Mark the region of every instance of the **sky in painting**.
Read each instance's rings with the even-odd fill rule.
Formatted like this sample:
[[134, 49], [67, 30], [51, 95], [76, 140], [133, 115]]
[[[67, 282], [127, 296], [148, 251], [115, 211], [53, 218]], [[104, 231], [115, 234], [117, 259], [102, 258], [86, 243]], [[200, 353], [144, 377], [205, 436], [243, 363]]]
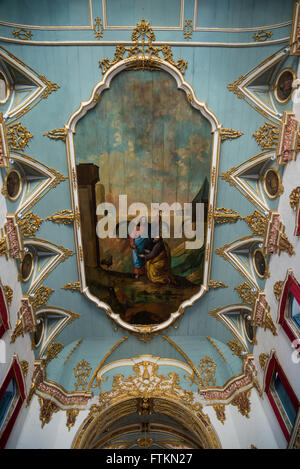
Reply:
[[118, 194], [127, 194], [129, 203], [142, 202], [150, 206], [151, 202], [191, 202], [200, 189], [206, 176], [209, 180], [211, 145], [211, 131], [209, 122], [198, 111], [191, 107], [184, 92], [178, 89], [175, 80], [165, 71], [127, 71], [119, 74], [112, 81], [110, 89], [102, 94], [98, 104], [78, 123], [75, 136], [76, 158], [78, 163], [93, 163], [99, 167], [100, 180], [105, 190], [105, 201], [118, 205]]

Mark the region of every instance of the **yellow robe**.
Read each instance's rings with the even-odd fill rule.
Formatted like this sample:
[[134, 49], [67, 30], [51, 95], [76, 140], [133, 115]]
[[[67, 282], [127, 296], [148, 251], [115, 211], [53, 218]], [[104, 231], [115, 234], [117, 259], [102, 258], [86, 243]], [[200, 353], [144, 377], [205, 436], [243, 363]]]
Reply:
[[148, 260], [146, 264], [147, 276], [150, 281], [154, 283], [166, 284], [175, 281], [171, 271], [171, 263], [170, 250], [168, 245], [164, 241], [164, 248], [162, 252], [157, 256], [153, 259]]

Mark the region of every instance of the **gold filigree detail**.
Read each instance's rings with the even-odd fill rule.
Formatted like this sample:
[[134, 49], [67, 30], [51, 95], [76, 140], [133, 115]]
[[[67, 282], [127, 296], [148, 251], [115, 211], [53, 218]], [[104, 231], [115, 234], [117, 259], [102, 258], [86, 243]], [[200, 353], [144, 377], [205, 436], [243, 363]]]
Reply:
[[53, 414], [59, 411], [59, 408], [52, 400], [44, 398], [40, 396], [38, 396], [39, 401], [40, 405], [40, 419], [42, 423], [42, 427], [43, 429], [44, 425], [49, 423], [52, 418]]
[[229, 223], [236, 223], [238, 220], [243, 219], [236, 211], [222, 207], [218, 208], [216, 208], [214, 214], [214, 218], [215, 222], [220, 224]]
[[297, 186], [296, 188], [292, 190], [289, 197], [291, 209], [296, 210], [299, 203], [300, 197], [300, 186]]
[[256, 290], [253, 291], [253, 288], [246, 282], [245, 282], [238, 286], [234, 288], [238, 293], [241, 299], [245, 302], [251, 305], [254, 305], [256, 298]]
[[141, 448], [147, 449], [151, 447], [154, 441], [152, 438], [148, 437], [145, 436], [145, 437], [138, 438], [136, 441], [140, 449]]
[[65, 128], [61, 128], [57, 129], [54, 129], [51, 131], [44, 133], [43, 136], [46, 136], [51, 139], [55, 140], [59, 140], [66, 141], [66, 132]]
[[4, 237], [0, 238], [0, 256], [5, 255], [8, 253], [8, 249], [6, 239], [6, 237], [2, 236]]
[[273, 287], [273, 291], [275, 296], [278, 302], [280, 299], [281, 295], [284, 282], [285, 281], [276, 281]]
[[79, 339], [75, 345], [71, 350], [64, 361], [64, 365], [66, 364], [70, 357], [79, 346], [82, 343], [83, 339], [81, 339], [83, 338]]
[[46, 366], [48, 363], [48, 362], [56, 358], [63, 348], [64, 347], [63, 344], [59, 343], [55, 343], [53, 342], [49, 347], [48, 349], [44, 360]]
[[231, 128], [221, 128], [220, 134], [221, 136], [221, 141], [230, 140], [238, 138], [244, 134], [243, 132], [234, 130]]
[[239, 86], [242, 82], [244, 78], [244, 76], [242, 76], [238, 78], [238, 79], [231, 83], [227, 85], [227, 89], [235, 94], [239, 99], [243, 98], [243, 94], [240, 89]]
[[39, 216], [31, 212], [29, 212], [20, 219], [18, 220], [18, 224], [23, 235], [23, 237], [30, 237], [35, 236], [36, 232], [39, 228], [43, 221]]
[[28, 361], [24, 360], [20, 361], [20, 365], [25, 379], [26, 377], [28, 372], [29, 366], [29, 365]]
[[244, 218], [245, 221], [249, 226], [254, 234], [260, 236], [264, 236], [267, 225], [268, 220], [267, 217], [260, 212], [256, 210], [252, 214]]
[[54, 291], [55, 290], [50, 288], [43, 286], [45, 285], [41, 285], [36, 291], [33, 298], [29, 298], [32, 306], [35, 311], [40, 308], [47, 303], [48, 300], [50, 296]]
[[142, 69], [152, 64], [152, 58], [160, 59], [160, 52], [163, 56], [164, 60], [175, 66], [183, 75], [188, 63], [181, 58], [176, 62], [174, 61], [172, 51], [170, 45], [157, 46], [153, 46], [153, 43], [156, 39], [150, 24], [143, 18], [140, 23], [138, 23], [133, 32], [131, 38], [135, 45], [131, 47], [127, 47], [123, 45], [117, 45], [114, 58], [111, 62], [107, 57], [100, 61], [99, 62], [99, 66], [102, 70], [104, 75], [112, 66], [125, 59], [124, 55], [128, 51], [128, 58], [135, 58], [139, 63], [135, 65], [135, 69]]
[[80, 282], [68, 282], [68, 283], [61, 287], [61, 289], [75, 291], [80, 291]]
[[12, 302], [13, 295], [13, 291], [11, 287], [7, 285], [5, 285], [3, 286], [4, 292], [8, 306], [10, 306]]
[[209, 280], [208, 284], [209, 288], [214, 288], [212, 289], [221, 288], [226, 288], [229, 286], [222, 281]]
[[73, 255], [74, 255], [74, 252], [68, 249], [63, 247], [64, 246], [58, 246], [59, 248], [62, 252], [61, 262], [65, 261], [67, 259]]
[[8, 145], [10, 149], [10, 150], [23, 151], [24, 149], [28, 144], [30, 140], [33, 136], [26, 128], [27, 127], [22, 126], [20, 122], [17, 122], [7, 127], [7, 135]]
[[83, 388], [80, 390], [85, 391], [86, 389], [87, 383], [86, 381], [90, 375], [92, 369], [89, 364], [90, 363], [86, 362], [84, 359], [78, 363], [74, 369], [74, 375], [76, 379], [75, 384], [75, 389], [77, 392], [80, 387]]
[[238, 408], [239, 413], [244, 416], [248, 418], [249, 418], [249, 413], [251, 409], [250, 401], [249, 398], [251, 393], [251, 389], [249, 390], [241, 393], [236, 396], [230, 403], [231, 405], [239, 407]]
[[190, 19], [186, 19], [183, 30], [185, 39], [189, 40], [190, 39], [191, 39], [193, 31], [192, 20]]
[[55, 177], [53, 181], [51, 182], [50, 187], [50, 188], [54, 188], [60, 183], [66, 180], [67, 178], [67, 177], [61, 174], [53, 168], [50, 168], [50, 169], [54, 174]]
[[96, 17], [95, 22], [93, 26], [93, 30], [96, 38], [99, 39], [101, 39], [103, 36], [103, 29], [104, 31], [103, 25], [100, 18], [98, 17]]
[[227, 362], [227, 361], [224, 355], [221, 351], [220, 349], [212, 339], [208, 336], [206, 336], [206, 338], [213, 346], [218, 352], [225, 362]]
[[66, 209], [63, 210], [55, 212], [49, 217], [46, 218], [46, 220], [51, 221], [55, 223], [62, 224], [70, 224], [74, 222], [75, 218], [75, 216], [72, 210]]
[[216, 366], [215, 362], [209, 357], [205, 356], [200, 362], [199, 367], [200, 372], [202, 376], [204, 385], [209, 387], [209, 385], [214, 386], [216, 382], [215, 376]]
[[267, 362], [269, 359], [269, 355], [265, 353], [261, 353], [259, 356], [259, 363], [262, 370], [264, 370], [266, 366]]
[[266, 122], [264, 125], [259, 128], [259, 130], [254, 133], [253, 136], [256, 140], [259, 145], [261, 146], [262, 150], [272, 149], [276, 147], [277, 145], [278, 140], [279, 130], [278, 126]]
[[241, 358], [242, 358], [243, 347], [237, 339], [235, 339], [227, 342], [228, 347], [229, 347], [232, 352], [232, 354], [237, 356]]
[[66, 427], [67, 425], [69, 432], [72, 426], [73, 427], [76, 421], [76, 419], [79, 413], [79, 409], [73, 408], [71, 409], [67, 409], [66, 414], [67, 418]]
[[18, 28], [20, 29], [14, 29], [12, 33], [14, 37], [23, 40], [30, 40], [33, 36], [31, 32], [31, 31], [28, 30], [23, 28]]
[[216, 413], [216, 416], [219, 421], [221, 421], [221, 422], [223, 425], [226, 419], [225, 409], [225, 405], [223, 404], [214, 404], [213, 407]]
[[253, 36], [254, 41], [259, 42], [263, 42], [272, 37], [272, 33], [271, 31], [259, 30]]
[[40, 79], [46, 84], [46, 88], [43, 92], [41, 96], [41, 99], [46, 99], [53, 91], [57, 91], [60, 87], [55, 83], [53, 83], [44, 76], [45, 75], [40, 75]]

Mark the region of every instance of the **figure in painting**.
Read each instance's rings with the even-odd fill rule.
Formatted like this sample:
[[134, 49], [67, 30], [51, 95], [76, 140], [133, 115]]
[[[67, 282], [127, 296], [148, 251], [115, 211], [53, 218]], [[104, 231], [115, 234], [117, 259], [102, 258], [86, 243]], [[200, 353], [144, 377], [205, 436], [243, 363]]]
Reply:
[[171, 259], [169, 246], [167, 244], [161, 237], [156, 237], [153, 241], [153, 246], [150, 252], [146, 250], [146, 254], [140, 254], [139, 257], [146, 260], [146, 270], [147, 276], [150, 281], [154, 283], [167, 284], [175, 284], [175, 279], [171, 271]]
[[141, 223], [138, 223], [132, 232], [129, 239], [132, 252], [133, 269], [133, 273], [136, 279], [145, 274], [145, 259], [140, 255], [144, 255], [145, 238], [143, 236], [143, 227], [141, 227]]

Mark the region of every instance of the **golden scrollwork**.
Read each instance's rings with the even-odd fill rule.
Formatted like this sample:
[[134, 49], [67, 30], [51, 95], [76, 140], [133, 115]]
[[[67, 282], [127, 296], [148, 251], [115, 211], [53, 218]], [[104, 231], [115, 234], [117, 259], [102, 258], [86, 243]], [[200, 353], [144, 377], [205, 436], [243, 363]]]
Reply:
[[243, 98], [243, 93], [240, 91], [239, 86], [243, 80], [244, 78], [244, 76], [242, 76], [238, 78], [238, 79], [231, 83], [227, 85], [227, 89], [235, 94], [239, 99]]
[[46, 136], [51, 139], [55, 140], [59, 140], [66, 141], [66, 132], [64, 128], [60, 128], [58, 129], [54, 129], [50, 131], [43, 134], [43, 136]]
[[40, 77], [45, 84], [46, 84], [46, 88], [43, 92], [41, 96], [41, 99], [46, 99], [53, 91], [57, 91], [59, 89], [59, 85], [58, 85], [55, 83], [53, 83], [49, 80], [43, 75], [40, 75]]
[[8, 253], [8, 248], [6, 238], [7, 237], [3, 236], [0, 239], [0, 256], [5, 255]]
[[225, 405], [223, 404], [221, 404], [217, 403], [219, 404], [214, 404], [213, 407], [216, 413], [216, 416], [219, 421], [221, 421], [221, 422], [223, 425], [226, 419], [225, 409]]
[[45, 285], [41, 285], [36, 291], [34, 294], [33, 298], [30, 299], [31, 304], [33, 308], [35, 311], [40, 308], [47, 303], [48, 300], [50, 296], [54, 291], [55, 290], [50, 288], [43, 286]]
[[244, 220], [249, 226], [255, 235], [262, 236], [264, 236], [267, 225], [268, 220], [266, 216], [260, 212], [256, 210], [252, 214], [244, 218]]
[[87, 380], [90, 375], [92, 369], [89, 364], [88, 362], [87, 362], [83, 359], [78, 363], [74, 369], [74, 375], [76, 379], [75, 384], [75, 389], [77, 392], [80, 387], [83, 388], [80, 390], [84, 391], [86, 390], [87, 382]]
[[230, 403], [231, 405], [236, 406], [237, 406], [239, 413], [244, 416], [248, 418], [249, 418], [249, 413], [251, 409], [250, 400], [249, 401], [251, 390], [252, 389], [249, 390], [241, 393], [236, 396]]
[[12, 301], [13, 295], [13, 291], [11, 287], [7, 285], [5, 285], [3, 286], [4, 292], [8, 306], [10, 306]]
[[238, 293], [241, 299], [245, 302], [251, 305], [254, 305], [256, 298], [256, 290], [253, 291], [253, 288], [246, 282], [245, 282], [240, 285], [236, 287], [235, 288], [235, 289]]
[[67, 209], [63, 209], [65, 210], [58, 211], [54, 213], [50, 216], [46, 218], [46, 220], [51, 221], [55, 223], [62, 224], [70, 224], [74, 222], [75, 218], [75, 216], [72, 210]]
[[75, 291], [80, 291], [80, 282], [68, 282], [68, 283], [61, 287], [61, 289]]
[[31, 212], [29, 212], [20, 219], [18, 220], [18, 224], [23, 237], [30, 237], [35, 236], [36, 232], [39, 228], [43, 221], [39, 216]]
[[29, 365], [28, 361], [24, 360], [20, 361], [20, 365], [25, 379], [26, 377], [28, 372], [29, 366]]
[[101, 39], [103, 36], [103, 29], [104, 31], [103, 25], [100, 18], [98, 17], [96, 17], [95, 22], [93, 26], [93, 30], [96, 38], [99, 39]]
[[236, 223], [238, 220], [243, 219], [236, 211], [222, 207], [218, 208], [216, 208], [214, 214], [214, 218], [215, 222], [220, 224], [229, 223]]
[[222, 281], [219, 281], [209, 280], [208, 284], [209, 288], [214, 288], [212, 289], [221, 288], [226, 288], [229, 286]]
[[203, 382], [204, 386], [210, 386], [208, 385], [214, 386], [216, 382], [215, 375], [216, 369], [216, 365], [214, 361], [209, 357], [205, 356], [204, 358], [200, 360], [199, 369], [203, 379]]
[[54, 341], [49, 347], [46, 354], [44, 361], [47, 366], [48, 362], [56, 358], [63, 348], [64, 347], [63, 344], [56, 342], [58, 343], [54, 343]]
[[272, 32], [270, 31], [262, 30], [258, 30], [253, 36], [254, 41], [259, 42], [263, 42], [272, 37]]
[[33, 35], [32, 35], [31, 31], [28, 30], [23, 28], [18, 28], [20, 29], [14, 29], [12, 33], [14, 37], [23, 40], [29, 40], [31, 39]]
[[69, 409], [67, 409], [66, 414], [67, 418], [66, 427], [67, 425], [69, 432], [72, 426], [73, 427], [76, 421], [76, 419], [79, 413], [79, 409], [73, 408]]
[[107, 57], [99, 61], [99, 66], [102, 70], [104, 75], [112, 66], [125, 59], [124, 55], [128, 51], [128, 58], [134, 57], [141, 62], [135, 65], [135, 69], [139, 68], [142, 69], [152, 64], [152, 58], [160, 59], [160, 52], [165, 60], [174, 66], [183, 74], [187, 67], [187, 62], [181, 58], [176, 62], [174, 61], [172, 51], [170, 45], [154, 46], [153, 43], [156, 39], [150, 24], [143, 18], [140, 23], [137, 24], [132, 34], [131, 38], [135, 45], [130, 47], [127, 47], [123, 45], [117, 45], [114, 58], [111, 62]]
[[300, 186], [297, 186], [296, 188], [292, 190], [289, 197], [291, 209], [296, 210], [299, 203], [300, 197]]
[[24, 149], [28, 144], [30, 140], [33, 136], [26, 128], [27, 127], [22, 126], [20, 122], [17, 122], [7, 127], [6, 132], [7, 130], [7, 135], [8, 145], [10, 149], [10, 150], [23, 151]]
[[40, 405], [40, 419], [42, 423], [42, 427], [43, 429], [44, 425], [49, 423], [52, 418], [53, 414], [59, 411], [59, 407], [50, 399], [47, 399], [40, 396], [38, 396], [39, 401]]
[[224, 355], [220, 349], [212, 339], [208, 336], [206, 336], [206, 338], [213, 346], [218, 352], [225, 362], [227, 362], [227, 361]]
[[232, 354], [237, 356], [241, 358], [242, 358], [243, 347], [237, 339], [235, 339], [227, 342], [228, 347], [229, 347], [232, 352]]
[[223, 128], [222, 126], [220, 133], [221, 137], [221, 141], [230, 140], [238, 138], [244, 134], [243, 132], [234, 130], [231, 128]]
[[192, 20], [190, 19], [186, 19], [183, 30], [185, 39], [190, 40], [192, 36], [193, 30]]
[[83, 339], [81, 339], [83, 338], [79, 339], [75, 345], [71, 350], [64, 361], [64, 365], [66, 364], [70, 357], [79, 346], [82, 343]]
[[261, 353], [259, 356], [259, 363], [262, 370], [264, 370], [266, 366], [267, 362], [269, 359], [269, 355], [265, 353]]
[[259, 145], [261, 146], [262, 150], [272, 149], [276, 147], [278, 140], [279, 130], [278, 126], [267, 122], [257, 130], [253, 135]]
[[276, 281], [273, 287], [273, 291], [275, 296], [278, 302], [280, 299], [281, 295], [284, 282], [285, 281]]

